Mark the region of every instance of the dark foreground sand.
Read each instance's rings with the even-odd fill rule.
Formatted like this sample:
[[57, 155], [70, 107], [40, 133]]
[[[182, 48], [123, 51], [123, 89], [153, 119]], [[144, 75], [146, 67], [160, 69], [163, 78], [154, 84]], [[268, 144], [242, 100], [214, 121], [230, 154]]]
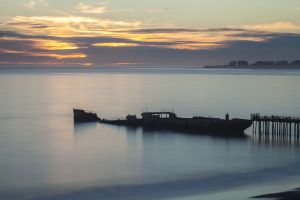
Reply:
[[300, 200], [300, 188], [297, 188], [297, 189], [290, 191], [278, 193], [268, 194], [252, 197], [253, 198], [261, 198], [259, 199], [266, 198], [280, 200]]

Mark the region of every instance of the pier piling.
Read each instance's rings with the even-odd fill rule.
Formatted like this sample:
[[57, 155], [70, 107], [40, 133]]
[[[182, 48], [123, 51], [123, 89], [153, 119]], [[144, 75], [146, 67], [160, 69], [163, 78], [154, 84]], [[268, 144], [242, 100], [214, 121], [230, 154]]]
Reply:
[[299, 139], [300, 135], [300, 118], [293, 117], [275, 116], [261, 116], [261, 115], [257, 113], [255, 114], [251, 114], [251, 119], [253, 122], [253, 134], [259, 134], [260, 136], [264, 135], [266, 137], [270, 137], [268, 136], [272, 135], [272, 137], [288, 137], [286, 136], [292, 137], [292, 135], [298, 139]]

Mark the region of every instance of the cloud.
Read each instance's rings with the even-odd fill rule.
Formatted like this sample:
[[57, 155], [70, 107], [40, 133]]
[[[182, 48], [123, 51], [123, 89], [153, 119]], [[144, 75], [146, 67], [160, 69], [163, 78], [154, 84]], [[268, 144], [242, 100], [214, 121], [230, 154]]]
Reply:
[[[207, 48], [173, 48], [177, 45], [195, 45], [194, 41], [187, 42], [183, 41], [175, 41], [166, 43], [146, 42], [138, 42], [118, 38], [94, 37], [70, 37], [66, 38], [54, 37], [50, 39], [77, 45], [84, 43], [86, 48], [53, 50], [48, 50], [37, 45], [33, 36], [20, 36], [18, 40], [12, 39], [19, 34], [7, 32], [6, 34], [0, 32], [2, 39], [0, 39], [0, 57], [2, 65], [61, 65], [65, 66], [76, 65], [87, 66], [91, 65], [98, 66], [133, 65], [156, 66], [199, 66], [207, 64], [216, 64], [225, 63], [232, 59], [245, 59], [252, 61], [263, 59], [289, 59], [291, 60], [296, 59], [300, 50], [300, 35], [294, 34], [283, 34], [281, 33], [273, 34], [271, 38], [262, 42], [250, 41], [234, 40], [222, 41], [224, 47], [211, 49]], [[134, 44], [129, 46], [125, 43]], [[98, 43], [100, 45], [92, 45]], [[14, 35], [14, 37], [8, 37]]]
[[0, 37], [26, 37], [24, 38], [32, 37], [27, 35], [16, 33], [18, 32], [10, 31], [6, 31], [0, 30]]
[[36, 1], [32, 0], [24, 4], [25, 7], [30, 9], [34, 9], [36, 5]]
[[87, 56], [87, 55], [80, 53], [64, 54], [53, 54], [55, 53], [51, 54], [37, 53], [26, 53], [29, 55], [33, 56], [37, 57], [35, 56], [48, 57], [52, 57], [59, 60], [64, 59], [73, 59], [86, 58]]
[[274, 59], [296, 59], [300, 50], [300, 35], [289, 33], [273, 32], [264, 30], [240, 28], [220, 28], [208, 29], [170, 28], [145, 28], [145, 25], [136, 21], [121, 21], [105, 19], [94, 17], [68, 16], [17, 16], [13, 17], [4, 17], [0, 18], [0, 26], [1, 30], [17, 30], [15, 31], [0, 31], [0, 60], [3, 65], [13, 64], [17, 65], [34, 63], [59, 65], [92, 65], [96, 66], [107, 65], [133, 65], [138, 63], [141, 65], [168, 66], [216, 64], [226, 62], [232, 59]]
[[207, 29], [196, 29], [178, 28], [146, 28], [142, 29], [134, 29], [126, 30], [127, 32], [134, 33], [150, 34], [159, 33], [191, 33], [212, 32], [231, 32], [242, 31], [246, 31], [245, 29], [231, 28], [225, 28]]
[[[149, 65], [160, 66], [201, 66], [207, 64], [219, 64], [226, 63], [233, 59], [245, 59], [251, 61], [263, 60], [265, 59], [276, 60], [285, 59], [290, 60], [299, 59], [300, 43], [300, 35], [294, 35], [294, 36], [282, 34], [278, 34], [276, 37], [262, 42], [250, 41], [228, 41], [224, 42], [226, 48], [208, 49], [196, 49], [192, 50], [188, 49], [174, 49], [144, 46], [132, 48], [123, 48], [103, 49], [94, 49], [90, 56], [92, 57], [96, 57], [97, 53], [95, 52], [106, 52], [97, 58], [94, 59], [95, 63], [102, 62], [108, 63], [113, 61], [112, 59], [126, 60], [129, 62], [143, 62], [145, 66]], [[110, 57], [109, 54], [114, 55], [114, 59]]]
[[27, 65], [48, 64], [53, 63], [52, 65], [65, 63], [65, 65], [72, 63], [78, 65], [86, 65], [83, 59], [87, 58], [88, 55], [81, 51], [80, 44], [77, 46], [76, 42], [69, 41], [65, 41], [61, 38], [58, 38], [50, 36], [42, 36], [26, 35], [17, 33], [10, 31], [0, 31], [0, 59], [2, 64], [5, 65], [13, 64], [18, 65]]
[[[150, 46], [160, 48], [181, 49], [194, 50], [224, 48], [226, 44], [226, 41], [234, 41], [238, 40], [247, 41], [263, 41], [270, 38], [260, 32], [253, 30], [249, 31], [245, 29], [237, 28], [194, 29], [182, 28], [142, 28], [143, 24], [138, 21], [121, 21], [97, 18], [95, 17], [68, 16], [16, 16], [14, 17], [8, 17], [2, 20], [3, 28], [13, 28], [21, 32], [26, 32], [35, 35], [43, 35], [59, 37], [98, 37], [101, 35], [102, 38], [113, 38], [113, 41], [95, 42], [89, 45], [112, 47], [119, 46], [119, 47], [130, 46]], [[114, 41], [117, 39], [122, 41]]]
[[113, 29], [128, 28], [136, 28], [140, 26], [142, 22], [136, 21], [128, 21], [105, 19], [92, 17], [72, 16], [16, 16], [12, 17], [0, 17], [0, 27], [3, 30], [12, 29], [16, 30], [20, 32], [26, 32], [31, 34], [40, 35], [51, 35], [67, 37], [67, 36], [84, 35], [98, 35], [104, 32], [104, 33]]
[[[32, 61], [15, 61], [17, 60], [11, 61], [0, 61], [0, 66], [28, 66], [32, 67], [33, 66], [42, 67], [47, 66], [56, 67], [67, 66], [72, 67], [81, 66], [88, 67], [94, 65], [91, 63], [87, 63], [77, 62], [67, 61], [57, 60], [45, 61], [42, 59], [44, 58]], [[1, 54], [0, 52], [0, 56], [1, 58]]]
[[140, 46], [136, 43], [129, 43], [113, 42], [106, 42], [102, 43], [97, 43], [93, 44], [93, 46], [104, 47], [131, 47]]
[[140, 29], [136, 29], [126, 30], [128, 32], [138, 34], [149, 34], [166, 33], [174, 33], [191, 32], [199, 32], [199, 30], [197, 29], [193, 29], [177, 28], [144, 28]]
[[273, 31], [277, 32], [286, 31], [290, 31], [299, 30], [300, 28], [299, 26], [293, 23], [289, 22], [286, 22], [282, 21], [284, 22], [279, 22], [269, 23], [261, 24], [247, 25], [243, 26], [243, 28], [248, 29], [264, 31]]
[[147, 12], [150, 13], [159, 13], [164, 12], [168, 10], [168, 8], [151, 8], [153, 9], [148, 9]]
[[17, 35], [13, 36], [10, 34], [6, 34], [10, 36], [2, 37], [1, 36], [1, 31], [0, 34], [0, 41], [17, 42], [28, 42], [32, 44], [32, 47], [42, 50], [52, 51], [53, 50], [73, 50], [81, 48], [74, 43], [62, 41], [61, 40], [60, 38], [55, 39], [51, 39], [50, 36], [48, 39], [44, 39], [40, 37], [31, 36], [24, 36], [16, 34]]
[[147, 46], [154, 46], [153, 44], [156, 43], [155, 46], [164, 48], [199, 50], [204, 49], [209, 49], [224, 48], [227, 41], [264, 41], [270, 38], [271, 36], [267, 37], [264, 32], [235, 28], [226, 28], [204, 29], [197, 29], [175, 28], [153, 28], [147, 29], [144, 28], [140, 29], [133, 29], [117, 31], [120, 38], [121, 37], [127, 37], [125, 38], [137, 42], [144, 43], [148, 42], [150, 44]]
[[91, 5], [83, 3], [78, 3], [76, 7], [76, 9], [82, 13], [91, 14], [100, 14], [104, 13], [108, 11], [106, 6], [101, 6]]
[[48, 2], [45, 0], [31, 0], [26, 3], [22, 5], [25, 5], [23, 6], [29, 9], [36, 9], [38, 7], [46, 7], [48, 6]]
[[36, 42], [35, 46], [40, 49], [53, 50], [72, 50], [79, 49], [79, 48], [76, 44], [68, 42], [65, 42], [57, 40], [45, 40], [38, 39]]
[[0, 53], [13, 54], [23, 54], [27, 56], [34, 57], [47, 57], [54, 58], [58, 60], [67, 59], [73, 59], [86, 58], [87, 56], [87, 55], [80, 53], [63, 54], [49, 53], [40, 53], [36, 52], [22, 51], [18, 51], [10, 50], [0, 49]]
[[[116, 21], [103, 19], [92, 17], [83, 17], [69, 16], [65, 17], [41, 16], [17, 16], [12, 18], [7, 19], [5, 23], [7, 26], [14, 27], [22, 32], [25, 31], [34, 35], [44, 35], [56, 37], [82, 37], [84, 44], [87, 38], [99, 38], [100, 34], [102, 40], [107, 39], [104, 41], [94, 41], [86, 45], [90, 46], [91, 45], [97, 47], [129, 47], [146, 46], [160, 48], [198, 50], [225, 48], [229, 41], [249, 41], [262, 42], [272, 38], [274, 34], [267, 34], [266, 32], [236, 28], [195, 29], [181, 28], [138, 28], [142, 26], [140, 22], [136, 22]], [[52, 42], [52, 44], [56, 44], [59, 48], [79, 48], [73, 44], [65, 44], [56, 42]], [[49, 45], [45, 48], [52, 49]], [[42, 28], [32, 28], [37, 26]], [[43, 43], [46, 44], [45, 40]]]

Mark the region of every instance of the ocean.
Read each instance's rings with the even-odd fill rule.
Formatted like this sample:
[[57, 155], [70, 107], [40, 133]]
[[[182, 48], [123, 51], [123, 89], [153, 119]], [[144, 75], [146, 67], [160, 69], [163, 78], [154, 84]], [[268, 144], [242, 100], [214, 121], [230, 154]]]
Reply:
[[194, 135], [168, 131], [152, 131], [135, 128], [118, 127], [95, 123], [74, 125], [72, 117], [72, 108], [79, 108], [95, 112], [101, 117], [114, 119], [123, 118], [128, 114], [139, 114], [144, 111], [175, 110], [177, 115], [186, 117], [197, 116], [211, 116], [223, 118], [229, 113], [230, 117], [249, 118], [251, 113], [271, 114], [300, 117], [300, 71], [286, 70], [207, 70], [196, 68], [136, 68], [0, 68], [0, 199], [11, 200], [23, 199], [28, 200], [96, 199], [119, 200], [154, 200], [171, 199], [175, 200], [212, 199], [244, 199], [269, 192], [278, 191], [300, 186], [300, 146], [298, 141], [276, 140], [264, 140], [253, 136], [250, 127], [243, 138], [225, 138], [206, 135]]

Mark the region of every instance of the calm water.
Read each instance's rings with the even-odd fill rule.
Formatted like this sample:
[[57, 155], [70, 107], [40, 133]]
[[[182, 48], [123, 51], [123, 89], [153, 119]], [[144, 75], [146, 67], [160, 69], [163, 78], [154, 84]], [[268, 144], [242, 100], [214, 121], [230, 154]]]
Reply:
[[118, 70], [104, 69], [88, 70], [68, 69], [58, 70], [20, 69], [16, 70], [0, 69], [0, 199], [152, 199], [210, 199], [245, 199], [250, 196], [285, 187], [300, 184], [300, 151], [298, 142], [280, 141], [261, 141], [251, 136], [251, 130], [247, 130], [247, 136], [243, 138], [221, 138], [191, 135], [165, 131], [150, 132], [145, 130], [97, 124], [74, 125], [72, 119], [72, 108], [76, 107], [97, 112], [100, 117], [117, 118], [130, 114], [139, 114], [147, 107], [149, 111], [164, 108], [174, 108], [179, 116], [189, 116], [198, 115], [223, 117], [228, 112], [231, 116], [249, 118], [250, 114], [255, 112], [296, 116], [300, 116], [300, 71], [232, 71], [185, 69], [166, 70], [152, 69], [122, 69]]

